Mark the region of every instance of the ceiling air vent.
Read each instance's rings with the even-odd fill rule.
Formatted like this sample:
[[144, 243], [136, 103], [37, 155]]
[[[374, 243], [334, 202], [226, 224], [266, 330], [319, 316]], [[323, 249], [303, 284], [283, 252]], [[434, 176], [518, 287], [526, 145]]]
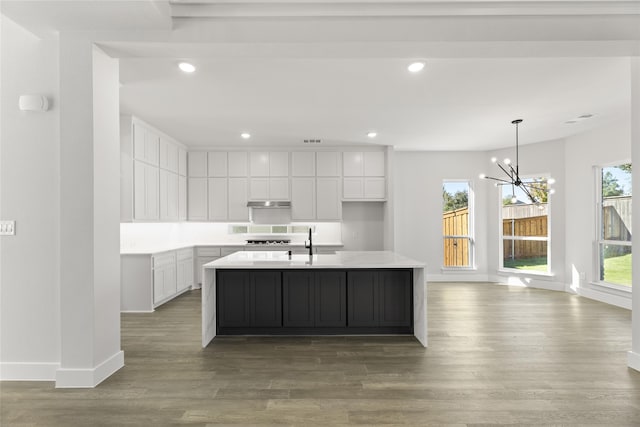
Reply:
[[317, 144], [321, 143], [321, 139], [303, 139], [303, 143], [308, 144]]

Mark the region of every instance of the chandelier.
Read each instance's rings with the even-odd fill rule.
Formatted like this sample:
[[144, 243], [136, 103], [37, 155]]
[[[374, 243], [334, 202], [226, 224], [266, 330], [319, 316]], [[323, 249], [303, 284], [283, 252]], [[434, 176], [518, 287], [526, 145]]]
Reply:
[[539, 204], [541, 201], [539, 196], [546, 196], [555, 192], [548, 187], [556, 181], [553, 178], [536, 180], [530, 180], [524, 181], [520, 178], [519, 171], [519, 150], [518, 125], [524, 121], [521, 119], [517, 119], [510, 122], [515, 125], [516, 135], [516, 160], [514, 168], [510, 159], [505, 158], [502, 163], [497, 162], [497, 158], [493, 157], [491, 161], [496, 164], [507, 176], [503, 178], [495, 178], [484, 174], [480, 174], [480, 178], [496, 181], [496, 186], [510, 185], [512, 188], [512, 196], [511, 203], [516, 203], [517, 199], [515, 189], [517, 187], [530, 199], [532, 203]]

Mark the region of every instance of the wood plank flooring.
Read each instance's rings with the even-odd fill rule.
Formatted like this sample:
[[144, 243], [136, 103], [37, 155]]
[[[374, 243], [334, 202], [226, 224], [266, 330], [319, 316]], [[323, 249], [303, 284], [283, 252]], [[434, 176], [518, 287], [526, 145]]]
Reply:
[[493, 425], [563, 425], [640, 426], [640, 373], [626, 368], [626, 353], [630, 348], [630, 311], [564, 293], [480, 283], [435, 283], [429, 285], [429, 349], [422, 348], [413, 337], [219, 337], [205, 349], [200, 348], [200, 291], [192, 291], [159, 308], [154, 314], [122, 314], [122, 342], [126, 366], [95, 389], [57, 390], [48, 382], [0, 382], [0, 426], [37, 425], [74, 426], [243, 425], [447, 425], [470, 426]]

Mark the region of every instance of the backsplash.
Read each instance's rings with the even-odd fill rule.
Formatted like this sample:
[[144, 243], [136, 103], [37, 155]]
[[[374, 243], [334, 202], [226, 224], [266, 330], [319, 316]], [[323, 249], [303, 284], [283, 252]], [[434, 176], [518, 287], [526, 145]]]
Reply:
[[[314, 230], [314, 243], [342, 243], [341, 223], [337, 222], [307, 223], [294, 223], [287, 226], [286, 232], [281, 233], [277, 231], [285, 231], [285, 229], [275, 229], [271, 226], [263, 226], [259, 229], [252, 229], [255, 225], [245, 224], [182, 222], [184, 223], [120, 223], [120, 241], [121, 251], [125, 252], [129, 250], [149, 247], [206, 245], [219, 243], [224, 244], [244, 244], [247, 239], [256, 238], [266, 235], [270, 237], [277, 235], [286, 236], [294, 243], [302, 243], [306, 238], [306, 231], [310, 225]], [[247, 226], [247, 233], [231, 233], [232, 227], [243, 227]], [[305, 232], [299, 232], [303, 226]]]

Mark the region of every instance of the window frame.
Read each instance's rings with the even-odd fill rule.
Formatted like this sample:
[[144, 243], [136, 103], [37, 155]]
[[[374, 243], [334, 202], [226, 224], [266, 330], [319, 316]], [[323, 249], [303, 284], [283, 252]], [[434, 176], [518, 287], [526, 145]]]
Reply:
[[[553, 193], [548, 193], [547, 200], [547, 237], [533, 236], [508, 236], [508, 240], [519, 241], [547, 241], [547, 267], [546, 271], [531, 270], [512, 268], [504, 266], [504, 244], [505, 236], [503, 233], [503, 185], [498, 185], [497, 190], [499, 195], [498, 206], [498, 272], [504, 273], [524, 275], [545, 276], [549, 277], [554, 275], [552, 272], [552, 218], [553, 202], [552, 204]], [[550, 173], [543, 173], [541, 174], [531, 174], [520, 177], [524, 181], [542, 178], [546, 180], [551, 178]]]
[[[469, 232], [468, 235], [445, 235], [443, 230], [441, 234], [441, 253], [443, 256], [441, 264], [441, 271], [445, 272], [450, 271], [458, 271], [477, 270], [476, 260], [475, 235], [475, 194], [473, 186], [473, 181], [470, 179], [443, 179], [442, 184], [443, 188], [446, 183], [466, 183], [468, 187], [468, 228]], [[444, 266], [444, 247], [446, 239], [468, 239], [468, 252], [469, 265], [465, 266]], [[440, 212], [443, 212], [442, 208], [445, 200], [441, 198]]]
[[593, 247], [593, 272], [591, 284], [630, 293], [632, 292], [632, 285], [628, 286], [605, 281], [600, 279], [601, 266], [601, 248], [605, 245], [627, 246], [632, 247], [632, 241], [608, 240], [603, 238], [603, 229], [604, 225], [603, 218], [602, 174], [604, 169], [633, 162], [629, 159], [628, 160], [609, 162], [594, 166], [595, 194], [594, 207], [595, 205], [595, 237]]

